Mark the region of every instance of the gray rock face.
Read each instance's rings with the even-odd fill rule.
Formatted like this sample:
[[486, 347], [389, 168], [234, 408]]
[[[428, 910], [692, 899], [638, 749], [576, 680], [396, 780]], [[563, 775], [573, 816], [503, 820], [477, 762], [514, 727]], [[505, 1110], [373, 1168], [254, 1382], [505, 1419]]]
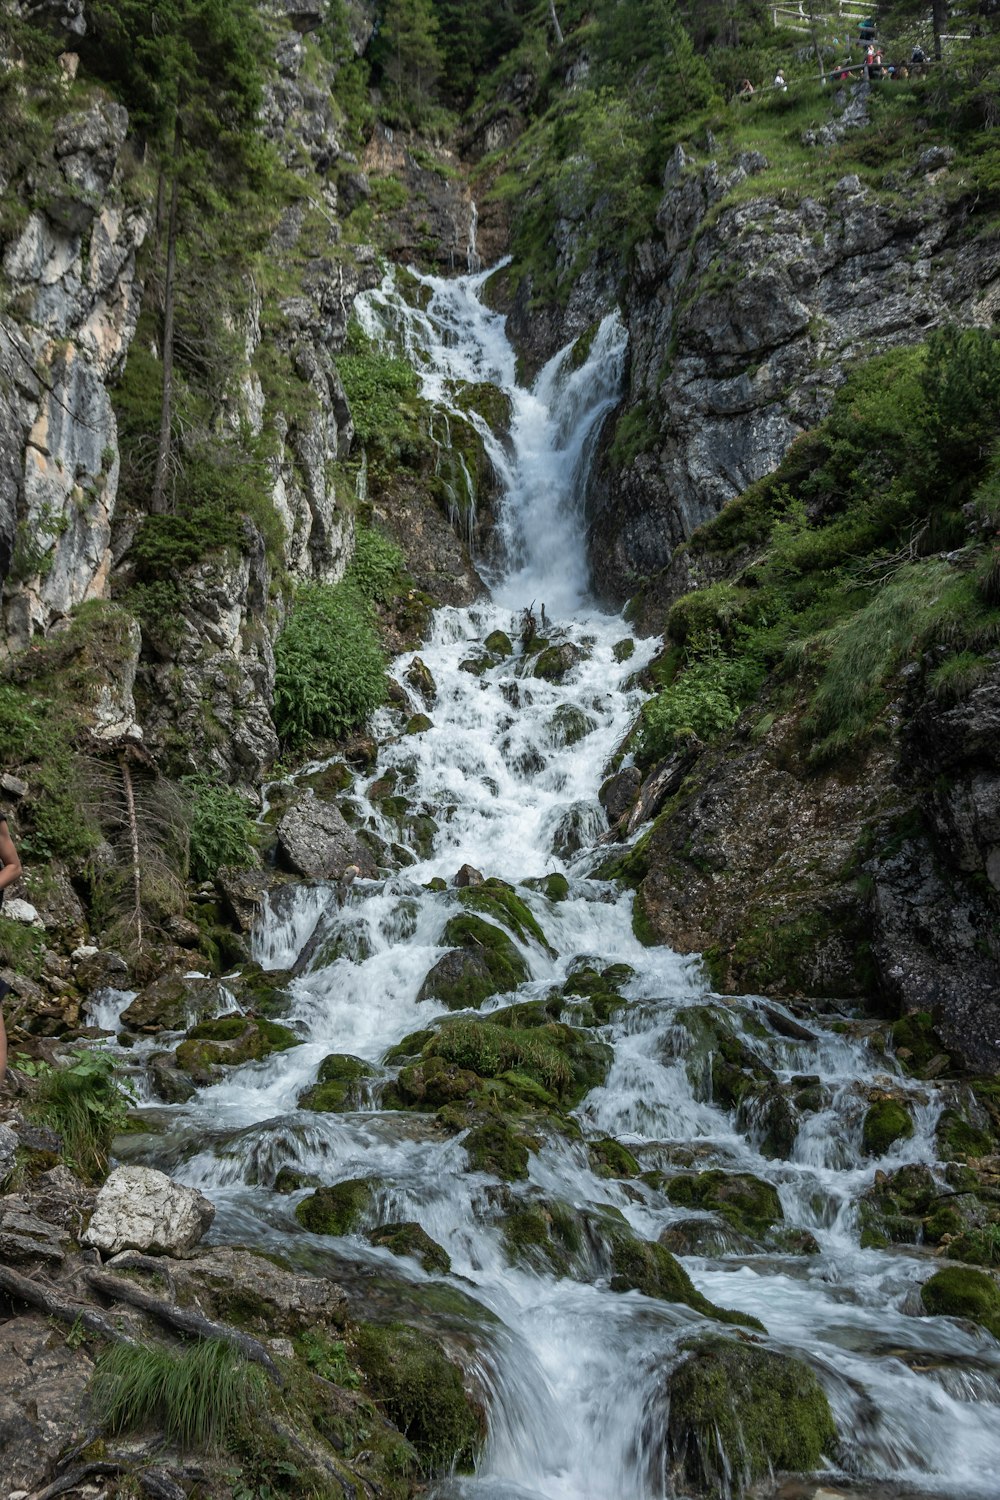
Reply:
[[197, 1296], [198, 1303], [222, 1319], [237, 1300], [243, 1310], [252, 1305], [257, 1309], [252, 1322], [253, 1331], [264, 1336], [296, 1334], [319, 1325], [343, 1323], [346, 1315], [346, 1296], [341, 1287], [323, 1277], [299, 1274], [283, 1270], [268, 1259], [245, 1250], [226, 1247], [200, 1253], [171, 1271], [177, 1290], [188, 1289]]
[[231, 1008], [231, 997], [217, 980], [167, 974], [160, 977], [145, 987], [122, 1013], [121, 1020], [125, 1027], [152, 1031], [185, 1029], [198, 1022], [218, 1016]]
[[25, 1315], [0, 1323], [0, 1367], [4, 1371], [0, 1394], [0, 1451], [5, 1492], [33, 1490], [83, 1428], [83, 1411], [93, 1365], [89, 1354], [52, 1335], [49, 1323]]
[[114, 1170], [100, 1189], [92, 1218], [83, 1238], [85, 1243], [109, 1256], [127, 1249], [148, 1253], [182, 1256], [192, 1249], [204, 1235], [215, 1216], [215, 1206], [197, 1190], [180, 1186], [162, 1173], [146, 1167], [126, 1166]]
[[[947, 200], [944, 184], [917, 165], [888, 204], [851, 175], [840, 180], [826, 201], [805, 199], [790, 207], [765, 195], [747, 196], [747, 186], [768, 164], [758, 153], [746, 153], [732, 165], [698, 164], [679, 148], [666, 171], [655, 237], [639, 246], [624, 304], [630, 335], [630, 364], [622, 411], [643, 427], [636, 456], [623, 463], [608, 454], [615, 424], [609, 422], [588, 495], [589, 542], [596, 580], [605, 595], [619, 601], [633, 591], [641, 578], [665, 568], [676, 546], [750, 484], [775, 469], [794, 437], [821, 419], [851, 360], [921, 340], [940, 321], [989, 322], [1000, 270], [997, 259], [965, 234], [961, 212]], [[863, 95], [851, 97], [834, 129], [863, 123]]]
[[281, 819], [277, 831], [278, 846], [284, 863], [295, 873], [314, 879], [339, 879], [354, 865], [362, 876], [374, 876], [377, 872], [371, 854], [355, 835], [336, 806], [309, 795], [294, 804]]

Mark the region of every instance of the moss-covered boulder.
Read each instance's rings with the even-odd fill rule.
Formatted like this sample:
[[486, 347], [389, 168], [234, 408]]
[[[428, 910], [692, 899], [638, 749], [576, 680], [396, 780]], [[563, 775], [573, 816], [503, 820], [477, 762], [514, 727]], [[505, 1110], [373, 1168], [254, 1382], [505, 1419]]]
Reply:
[[194, 1026], [176, 1050], [176, 1064], [197, 1082], [206, 1083], [215, 1077], [219, 1068], [259, 1060], [276, 1051], [282, 1051], [299, 1044], [299, 1038], [286, 1026], [263, 1019], [251, 1019], [239, 1013], [234, 1013]]
[[495, 656], [505, 658], [513, 654], [513, 646], [510, 638], [503, 630], [495, 630], [486, 637], [483, 643], [486, 650]]
[[468, 1158], [469, 1171], [488, 1173], [508, 1181], [525, 1180], [528, 1175], [529, 1150], [525, 1142], [503, 1120], [491, 1119], [469, 1131], [464, 1143]]
[[753, 1254], [762, 1248], [757, 1240], [735, 1229], [727, 1222], [705, 1218], [691, 1218], [672, 1222], [662, 1230], [657, 1242], [676, 1256], [696, 1255], [716, 1257], [738, 1254]]
[[665, 1301], [684, 1304], [710, 1318], [766, 1332], [759, 1320], [747, 1314], [718, 1307], [696, 1289], [687, 1273], [671, 1253], [662, 1245], [638, 1239], [628, 1231], [615, 1231], [610, 1242], [612, 1266], [611, 1290], [617, 1292], [637, 1290], [650, 1297]]
[[552, 714], [545, 726], [548, 739], [556, 747], [569, 747], [579, 742], [595, 731], [597, 724], [596, 718], [577, 706], [570, 704], [562, 704]]
[[751, 1237], [763, 1235], [784, 1217], [777, 1191], [773, 1186], [750, 1174], [728, 1173], [714, 1169], [691, 1176], [677, 1177], [667, 1184], [666, 1193], [672, 1204], [717, 1213], [737, 1230]]
[[687, 1354], [671, 1377], [669, 1388], [668, 1444], [671, 1468], [682, 1476], [684, 1484], [703, 1496], [740, 1499], [754, 1483], [780, 1471], [809, 1472], [837, 1450], [837, 1435], [829, 1403], [813, 1371], [803, 1361], [754, 1345], [719, 1336], [689, 1344]]
[[426, 704], [432, 704], [437, 698], [437, 688], [432, 674], [427, 666], [419, 656], [415, 656], [404, 673], [407, 682], [420, 696]]
[[411, 1221], [383, 1224], [367, 1232], [366, 1237], [372, 1245], [388, 1249], [395, 1256], [415, 1258], [427, 1273], [447, 1273], [451, 1268], [450, 1257], [443, 1247], [431, 1238], [418, 1223]]
[[907, 1107], [899, 1099], [883, 1098], [871, 1104], [865, 1115], [862, 1130], [862, 1148], [866, 1155], [876, 1157], [884, 1155], [896, 1141], [911, 1138], [914, 1132], [913, 1118]]
[[569, 883], [566, 877], [559, 873], [552, 873], [543, 877], [534, 877], [523, 882], [524, 886], [529, 889], [539, 891], [551, 902], [558, 903], [567, 899], [569, 895]]
[[948, 1267], [935, 1273], [921, 1288], [921, 1300], [926, 1311], [933, 1315], [967, 1319], [978, 1323], [1000, 1341], [1000, 1287], [995, 1278], [982, 1271], [964, 1267]]
[[567, 1109], [573, 1107], [589, 1090], [605, 1080], [613, 1057], [611, 1048], [582, 1030], [549, 1020], [541, 1008], [530, 1003], [496, 1010], [485, 1020], [446, 1021], [425, 1049], [425, 1056], [436, 1056], [485, 1078], [496, 1078], [515, 1087], [524, 1079], [538, 1085]]
[[463, 908], [486, 917], [505, 928], [523, 942], [534, 941], [552, 956], [554, 953], [540, 925], [523, 900], [512, 887], [492, 876], [481, 884], [460, 889], [458, 896]]
[[359, 1327], [354, 1338], [354, 1352], [371, 1394], [382, 1404], [391, 1420], [416, 1449], [429, 1469], [471, 1471], [487, 1434], [483, 1406], [466, 1391], [461, 1369], [447, 1357], [436, 1340], [422, 1331], [399, 1324], [377, 1326], [369, 1324]]
[[634, 1178], [640, 1176], [641, 1168], [639, 1162], [630, 1150], [613, 1138], [605, 1138], [588, 1143], [588, 1154], [592, 1170], [600, 1177], [613, 1178]]
[[532, 667], [531, 676], [551, 682], [562, 682], [579, 662], [583, 659], [584, 655], [580, 648], [569, 642], [559, 645], [549, 645], [539, 652]]
[[330, 1187], [323, 1187], [297, 1205], [294, 1216], [306, 1230], [313, 1233], [338, 1236], [347, 1234], [361, 1227], [365, 1218], [371, 1212], [378, 1183], [375, 1178], [350, 1179]]
[[878, 1172], [873, 1183], [861, 1197], [858, 1207], [858, 1223], [862, 1248], [885, 1248], [892, 1243], [938, 1243], [945, 1234], [957, 1232], [963, 1221], [955, 1197], [944, 1197], [929, 1168], [921, 1164], [910, 1164], [891, 1174]]
[[500, 1224], [505, 1250], [510, 1263], [563, 1276], [571, 1274], [573, 1262], [583, 1247], [583, 1234], [578, 1216], [571, 1206], [558, 1200], [528, 1199], [509, 1202]]
[[444, 955], [427, 974], [418, 995], [418, 1000], [433, 999], [453, 1010], [479, 1007], [489, 996], [516, 989], [530, 977], [528, 966], [506, 932], [473, 914], [464, 914], [451, 919], [446, 926], [442, 941], [454, 950]]
[[347, 1054], [330, 1054], [320, 1064], [317, 1082], [300, 1093], [298, 1097], [298, 1107], [318, 1112], [340, 1112], [358, 1109], [362, 1104], [364, 1095], [363, 1080], [375, 1077], [375, 1069], [364, 1060]]
[[767, 1157], [785, 1159], [790, 1155], [798, 1131], [798, 1118], [776, 1073], [755, 1050], [751, 1039], [768, 1040], [767, 1028], [747, 1014], [740, 1014], [738, 1022], [718, 1006], [687, 1007], [677, 1012], [676, 1023], [686, 1031], [690, 1040], [684, 1052], [688, 1075], [697, 1097], [734, 1111], [739, 1126], [754, 1138], [760, 1152]]
[[198, 1022], [224, 1011], [230, 1002], [220, 981], [169, 974], [160, 977], [140, 991], [122, 1013], [121, 1024], [131, 1030], [154, 1032], [161, 1030], [181, 1031]]
[[402, 1107], [431, 1111], [477, 1097], [483, 1089], [483, 1080], [476, 1072], [458, 1066], [439, 1056], [433, 1055], [401, 1069], [395, 1082], [383, 1095], [383, 1103], [388, 1107]]
[[276, 1175], [273, 1187], [276, 1192], [283, 1195], [289, 1195], [307, 1188], [317, 1189], [322, 1185], [318, 1177], [314, 1174], [305, 1172], [290, 1166], [286, 1165], [281, 1167]]

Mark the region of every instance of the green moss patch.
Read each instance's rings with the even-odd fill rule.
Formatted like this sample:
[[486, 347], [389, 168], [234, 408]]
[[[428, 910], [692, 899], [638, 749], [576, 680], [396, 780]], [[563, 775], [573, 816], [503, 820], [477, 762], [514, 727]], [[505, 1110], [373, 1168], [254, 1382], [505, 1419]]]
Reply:
[[809, 1472], [837, 1450], [837, 1435], [829, 1403], [812, 1370], [803, 1361], [753, 1345], [717, 1337], [695, 1343], [671, 1378], [668, 1432], [670, 1451], [687, 1484], [702, 1495], [742, 1497], [750, 1485], [779, 1471]]
[[388, 1248], [394, 1255], [417, 1259], [424, 1270], [430, 1273], [447, 1273], [451, 1268], [450, 1255], [428, 1235], [418, 1223], [411, 1221], [384, 1224], [368, 1232], [366, 1237], [373, 1246]]
[[523, 1139], [519, 1138], [505, 1123], [499, 1120], [491, 1120], [471, 1129], [464, 1143], [468, 1158], [470, 1171], [483, 1172], [511, 1181], [524, 1180], [528, 1175], [529, 1150]]
[[464, 914], [451, 919], [446, 926], [442, 940], [460, 955], [446, 954], [431, 970], [420, 989], [418, 999], [436, 999], [450, 1009], [476, 1008], [492, 995], [516, 989], [530, 978], [528, 966], [507, 933], [491, 923], [474, 914]]
[[298, 1097], [298, 1107], [316, 1112], [342, 1112], [358, 1109], [363, 1101], [362, 1081], [374, 1076], [375, 1070], [362, 1059], [344, 1054], [330, 1054], [320, 1065], [317, 1083], [302, 1091]]
[[533, 940], [550, 955], [554, 953], [542, 929], [523, 900], [517, 895], [513, 888], [497, 878], [492, 877], [480, 885], [461, 889], [458, 893], [459, 901], [465, 909], [485, 916], [516, 935], [523, 943]]
[[749, 1174], [730, 1174], [715, 1169], [694, 1175], [675, 1178], [666, 1187], [667, 1196], [674, 1204], [718, 1213], [737, 1229], [749, 1235], [760, 1235], [784, 1218], [777, 1191], [773, 1186]]
[[377, 1179], [366, 1178], [349, 1180], [330, 1187], [323, 1187], [297, 1205], [294, 1216], [306, 1230], [313, 1233], [338, 1236], [345, 1235], [359, 1228], [372, 1209]]
[[684, 1304], [707, 1317], [766, 1333], [763, 1323], [750, 1315], [718, 1307], [696, 1289], [687, 1273], [673, 1255], [662, 1245], [637, 1239], [628, 1232], [615, 1231], [611, 1237], [612, 1276], [611, 1289], [616, 1292], [637, 1290], [650, 1297], [665, 1301]]
[[487, 1434], [483, 1408], [466, 1392], [461, 1369], [445, 1356], [437, 1342], [422, 1331], [395, 1323], [381, 1327], [369, 1324], [360, 1326], [355, 1337], [355, 1353], [371, 1394], [384, 1406], [388, 1416], [413, 1445], [429, 1469], [471, 1471]]
[[914, 1132], [913, 1120], [909, 1110], [896, 1099], [881, 1099], [871, 1105], [865, 1115], [862, 1133], [862, 1148], [866, 1155], [878, 1157], [884, 1155], [896, 1141], [911, 1138]]
[[935, 1273], [921, 1288], [921, 1299], [927, 1312], [934, 1315], [968, 1319], [979, 1324], [1000, 1341], [1000, 1288], [994, 1278], [983, 1271], [956, 1267], [949, 1267]]

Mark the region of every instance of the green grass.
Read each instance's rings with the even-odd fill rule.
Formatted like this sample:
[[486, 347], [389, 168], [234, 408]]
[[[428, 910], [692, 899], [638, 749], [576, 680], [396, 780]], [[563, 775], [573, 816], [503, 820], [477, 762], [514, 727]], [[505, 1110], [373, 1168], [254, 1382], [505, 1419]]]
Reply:
[[284, 745], [294, 749], [317, 737], [339, 738], [358, 726], [382, 703], [385, 692], [385, 661], [367, 602], [347, 580], [336, 586], [310, 585], [298, 589], [289, 619], [277, 642], [275, 650], [276, 672], [274, 702], [274, 722]]
[[248, 1363], [226, 1341], [210, 1340], [174, 1353], [163, 1347], [116, 1344], [99, 1357], [91, 1386], [93, 1408], [103, 1429], [114, 1434], [152, 1429], [185, 1451], [200, 1448], [221, 1449], [265, 1420], [269, 1385], [262, 1370]]
[[62, 1139], [63, 1154], [81, 1175], [92, 1181], [98, 1181], [107, 1171], [112, 1143], [125, 1126], [130, 1097], [116, 1076], [113, 1061], [106, 1052], [92, 1049], [76, 1053], [66, 1066], [40, 1071], [36, 1092], [29, 1107], [32, 1117], [57, 1132]]

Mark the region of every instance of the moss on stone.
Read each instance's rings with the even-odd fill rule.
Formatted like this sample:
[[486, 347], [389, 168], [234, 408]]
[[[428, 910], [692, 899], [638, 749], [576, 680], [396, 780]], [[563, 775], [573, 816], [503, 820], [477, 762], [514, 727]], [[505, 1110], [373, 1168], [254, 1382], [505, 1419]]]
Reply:
[[911, 1138], [914, 1132], [913, 1120], [907, 1108], [896, 1099], [881, 1099], [871, 1105], [865, 1115], [862, 1133], [862, 1148], [866, 1155], [878, 1157], [884, 1155], [896, 1141]]
[[323, 1187], [297, 1205], [295, 1212], [296, 1219], [307, 1230], [313, 1233], [338, 1236], [347, 1234], [358, 1228], [371, 1208], [377, 1183], [375, 1178], [350, 1179], [330, 1187]]
[[499, 1120], [490, 1120], [470, 1130], [464, 1142], [469, 1162], [469, 1170], [488, 1173], [508, 1181], [523, 1180], [528, 1176], [529, 1151], [523, 1140], [516, 1136], [509, 1126]]
[[403, 732], [407, 735], [414, 735], [424, 733], [433, 728], [433, 721], [425, 714], [415, 714], [407, 722]]
[[932, 1015], [927, 1011], [909, 1012], [892, 1024], [891, 1034], [897, 1058], [906, 1071], [919, 1075], [930, 1062], [945, 1051], [935, 1033]]
[[927, 1312], [934, 1315], [968, 1319], [981, 1325], [1000, 1341], [1000, 1287], [993, 1277], [982, 1271], [961, 1267], [948, 1267], [935, 1273], [921, 1288], [921, 1299]]
[[582, 1249], [583, 1237], [577, 1217], [571, 1208], [558, 1200], [514, 1201], [503, 1219], [502, 1232], [506, 1253], [511, 1264], [526, 1265], [535, 1269], [551, 1271], [558, 1276], [569, 1275], [573, 1257]]
[[612, 1137], [588, 1143], [588, 1153], [592, 1169], [599, 1177], [634, 1178], [639, 1176], [641, 1169], [638, 1161], [631, 1151]]
[[233, 1066], [261, 1059], [276, 1051], [282, 1051], [298, 1044], [299, 1038], [288, 1027], [263, 1019], [252, 1020], [237, 1013], [201, 1023], [188, 1032], [186, 1040], [178, 1046], [176, 1054], [177, 1066], [198, 1078], [210, 1075], [212, 1069], [220, 1065]]
[[486, 637], [483, 644], [486, 650], [496, 656], [506, 658], [513, 654], [513, 646], [509, 636], [501, 630], [495, 630]]
[[744, 1495], [755, 1481], [768, 1478], [776, 1471], [808, 1472], [817, 1468], [823, 1457], [834, 1454], [838, 1438], [829, 1403], [814, 1373], [803, 1361], [761, 1347], [715, 1336], [688, 1346], [689, 1352], [671, 1378], [668, 1435], [671, 1454], [687, 1485], [713, 1500]]
[[484, 915], [515, 934], [521, 941], [526, 942], [532, 939], [551, 955], [554, 951], [549, 944], [541, 927], [525, 903], [510, 886], [495, 877], [491, 877], [480, 885], [463, 888], [458, 893], [459, 901], [465, 909]]
[[317, 1188], [321, 1186], [320, 1180], [314, 1174], [306, 1173], [289, 1166], [283, 1166], [277, 1173], [274, 1183], [274, 1191], [284, 1195], [288, 1195], [306, 1188]]
[[475, 1008], [491, 995], [516, 989], [530, 977], [527, 965], [507, 933], [500, 928], [474, 914], [462, 914], [451, 919], [446, 925], [442, 942], [457, 950], [464, 950], [468, 957], [466, 964], [448, 963], [449, 954], [431, 969], [420, 990], [419, 999], [435, 998], [451, 1009]]
[[713, 1169], [690, 1176], [677, 1177], [666, 1186], [667, 1197], [675, 1204], [718, 1213], [737, 1229], [751, 1236], [763, 1234], [774, 1224], [782, 1221], [784, 1217], [777, 1191], [773, 1186], [749, 1174], [725, 1172]]
[[412, 1444], [430, 1470], [472, 1470], [486, 1436], [485, 1413], [466, 1391], [461, 1370], [445, 1356], [437, 1342], [422, 1331], [396, 1323], [382, 1327], [369, 1324], [360, 1326], [355, 1337], [355, 1353], [371, 1393], [383, 1404], [390, 1418]]
[[611, 1237], [611, 1251], [613, 1274], [610, 1285], [614, 1292], [637, 1290], [652, 1298], [686, 1305], [709, 1318], [766, 1332], [762, 1323], [752, 1316], [732, 1310], [719, 1308], [696, 1289], [687, 1273], [673, 1255], [662, 1245], [637, 1239], [629, 1232], [615, 1231]]
[[366, 1237], [372, 1245], [390, 1250], [395, 1256], [416, 1258], [427, 1273], [447, 1273], [451, 1268], [450, 1257], [443, 1247], [430, 1237], [418, 1223], [411, 1221], [383, 1224], [367, 1233]]

